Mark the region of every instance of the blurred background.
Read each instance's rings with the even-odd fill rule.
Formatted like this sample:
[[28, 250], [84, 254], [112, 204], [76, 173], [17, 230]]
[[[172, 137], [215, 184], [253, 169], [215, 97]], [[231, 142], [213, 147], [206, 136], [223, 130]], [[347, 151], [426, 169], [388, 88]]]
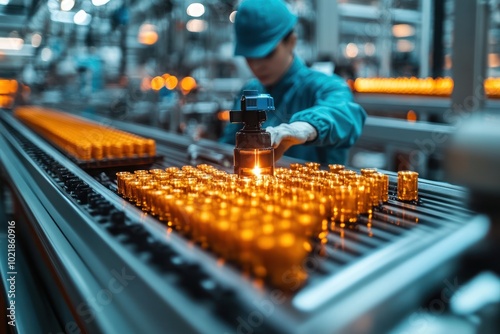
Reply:
[[[251, 74], [243, 58], [233, 56], [234, 37], [232, 25], [239, 0], [0, 0], [0, 78], [7, 79], [1, 96], [3, 105], [26, 104], [44, 105], [72, 112], [91, 112], [127, 122], [141, 123], [188, 136], [195, 140], [202, 138], [217, 140], [229, 118], [228, 112], [241, 87]], [[443, 146], [447, 135], [455, 130], [466, 114], [478, 110], [495, 110], [500, 92], [500, 47], [500, 9], [498, 0], [476, 2], [445, 0], [288, 0], [289, 7], [299, 16], [297, 53], [312, 67], [327, 73], [335, 73], [348, 80], [357, 100], [370, 114], [362, 137], [351, 151], [349, 164], [355, 167], [370, 166], [392, 170], [412, 169], [418, 171], [423, 178], [443, 180]], [[11, 79], [16, 80], [16, 89], [8, 90]]]
[[[242, 57], [234, 57], [233, 23], [238, 0], [0, 0], [0, 241], [9, 239], [9, 256], [0, 256], [0, 276], [7, 281], [12, 241], [17, 234], [17, 320], [19, 333], [51, 332], [126, 333], [216, 333], [486, 333], [500, 333], [500, 268], [494, 254], [499, 254], [500, 157], [499, 153], [500, 65], [500, 0], [286, 0], [289, 7], [298, 16], [296, 53], [313, 69], [345, 78], [357, 102], [369, 113], [361, 137], [350, 150], [348, 168], [359, 169], [369, 167], [385, 171], [390, 179], [380, 193], [374, 177], [360, 192], [331, 187], [326, 197], [297, 197], [295, 185], [313, 185], [293, 178], [291, 192], [270, 197], [263, 189], [262, 203], [255, 200], [244, 178], [224, 189], [220, 180], [237, 180], [214, 170], [214, 199], [202, 203], [203, 183], [213, 176], [196, 174], [186, 165], [232, 170], [234, 147], [216, 142], [229, 120], [229, 111], [251, 73]], [[46, 121], [52, 108], [100, 122], [96, 130], [86, 128], [83, 140], [62, 147], [95, 159], [78, 165], [37, 135], [37, 124], [28, 130], [10, 111], [21, 105], [42, 106], [36, 120]], [[253, 253], [271, 268], [285, 269], [282, 258], [293, 257], [289, 264], [308, 271], [306, 286], [283, 299], [261, 277], [268, 278]], [[114, 128], [152, 140], [134, 147], [134, 154], [147, 151], [150, 159], [128, 159], [132, 153], [131, 142], [90, 145]], [[395, 171], [411, 170], [413, 199], [401, 198], [403, 180]], [[337, 212], [355, 212], [367, 200], [357, 218], [336, 218]], [[0, 292], [0, 315], [13, 298]], [[323, 170], [311, 170], [311, 180], [324, 178]], [[249, 273], [250, 263], [259, 265], [256, 280]], [[296, 159], [284, 158], [276, 163], [290, 166]], [[0, 333], [17, 332], [5, 323]], [[104, 149], [117, 159], [102, 159]], [[298, 239], [287, 238], [293, 230]], [[235, 258], [246, 264], [234, 266]], [[139, 173], [151, 167], [150, 175]], [[59, 123], [49, 129], [60, 130]]]

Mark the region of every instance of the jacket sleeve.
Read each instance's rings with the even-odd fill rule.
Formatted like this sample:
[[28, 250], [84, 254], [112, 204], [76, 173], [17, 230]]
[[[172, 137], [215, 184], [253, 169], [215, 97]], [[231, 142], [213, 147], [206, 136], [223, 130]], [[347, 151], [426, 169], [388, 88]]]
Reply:
[[348, 86], [343, 79], [335, 75], [318, 77], [312, 79], [310, 94], [314, 95], [314, 103], [312, 107], [300, 111], [296, 113], [291, 117], [290, 122], [302, 121], [307, 122], [316, 128], [318, 135], [315, 140], [307, 143], [308, 144], [319, 146], [331, 145], [337, 148], [348, 148], [353, 145], [361, 134], [366, 117], [366, 113], [362, 107], [353, 101], [353, 96]]

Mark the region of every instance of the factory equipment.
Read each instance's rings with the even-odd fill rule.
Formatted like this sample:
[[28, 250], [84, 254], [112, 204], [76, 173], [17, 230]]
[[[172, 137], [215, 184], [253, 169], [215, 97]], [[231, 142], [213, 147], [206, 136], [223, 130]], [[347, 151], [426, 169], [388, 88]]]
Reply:
[[488, 215], [492, 222], [492, 228], [480, 251], [476, 255], [475, 263], [481, 263], [484, 270], [494, 269], [498, 276], [500, 272], [500, 267], [497, 261], [487, 255], [492, 254], [497, 254], [500, 239], [499, 220], [500, 176], [499, 168], [500, 164], [500, 157], [498, 149], [500, 142], [500, 136], [498, 130], [500, 126], [500, 117], [495, 113], [482, 112], [471, 116], [457, 131], [452, 137], [447, 152], [447, 158], [446, 168], [449, 181], [467, 187], [470, 192], [468, 199], [468, 205], [476, 211]]
[[156, 146], [154, 140], [141, 137], [111, 128], [65, 113], [45, 108], [39, 108], [31, 106], [17, 107], [14, 113], [16, 117], [67, 155], [80, 166], [86, 168], [101, 168], [109, 166], [123, 166], [146, 165], [151, 164], [156, 159]]
[[[224, 254], [208, 252], [199, 229], [190, 230], [195, 239], [187, 239], [184, 233], [154, 215], [154, 200], [149, 212], [119, 196], [126, 188], [116, 176], [117, 170], [83, 170], [4, 110], [0, 115], [0, 157], [3, 179], [11, 190], [17, 209], [13, 216], [23, 243], [19, 245], [29, 264], [19, 279], [29, 270], [37, 273], [39, 289], [33, 288], [16, 300], [19, 324], [32, 324], [38, 319], [38, 329], [46, 332], [74, 328], [89, 332], [197, 332], [278, 333], [387, 332], [404, 316], [419, 309], [447, 277], [456, 277], [462, 256], [486, 237], [490, 226], [488, 219], [466, 208], [467, 191], [457, 186], [418, 179], [418, 199], [411, 201], [397, 199], [397, 174], [386, 172], [389, 178], [386, 201], [371, 196], [371, 212], [333, 221], [318, 233], [301, 235], [291, 247], [305, 247], [309, 253], [298, 262], [288, 262], [290, 271], [282, 277], [275, 276], [269, 281], [258, 276], [259, 269], [252, 274], [225, 258], [237, 255], [223, 246], [246, 248], [245, 238], [258, 231], [241, 228], [238, 243], [230, 243], [215, 232], [210, 235]], [[122, 130], [155, 139], [158, 153], [166, 158], [147, 167], [149, 175], [155, 170], [183, 171], [207, 180], [207, 176], [187, 166], [213, 165], [221, 173], [229, 171], [224, 157], [231, 156], [233, 147], [201, 140], [195, 156], [187, 153], [193, 142], [189, 139], [142, 126], [106, 120], [110, 124]], [[342, 171], [342, 166], [321, 166], [283, 158], [276, 167], [290, 166], [290, 170], [311, 170], [311, 186], [328, 181], [325, 173], [337, 173], [353, 179], [354, 185], [360, 182], [356, 171]], [[272, 206], [292, 226], [305, 226], [314, 201], [297, 193], [295, 201], [287, 199], [282, 207]], [[196, 199], [188, 196], [174, 205], [178, 219], [185, 217], [180, 211], [196, 216], [199, 223], [210, 221], [223, 229], [224, 219], [212, 219], [193, 210]], [[255, 198], [239, 196], [249, 204], [238, 211], [263, 221], [269, 217], [251, 208]], [[26, 318], [32, 305], [44, 305], [43, 312], [54, 316]], [[169, 182], [179, 182], [179, 190], [204, 186], [198, 179], [183, 183], [168, 176]], [[261, 260], [273, 262], [277, 251], [267, 251], [265, 239], [261, 243]], [[287, 170], [276, 168], [276, 175], [291, 173], [287, 182], [310, 186]], [[240, 200], [237, 195], [219, 194], [227, 203]], [[360, 170], [364, 178], [378, 171]], [[150, 190], [138, 187], [135, 196], [146, 193]], [[308, 278], [302, 281], [295, 273], [306, 273]], [[257, 262], [250, 262], [247, 268], [260, 268]], [[221, 210], [231, 210], [220, 200]], [[290, 244], [290, 238], [283, 238], [285, 246]], [[220, 163], [206, 158], [220, 157]]]
[[274, 110], [274, 99], [268, 94], [258, 94], [258, 92], [253, 90], [245, 90], [241, 99], [241, 111], [230, 111], [230, 123], [243, 123], [244, 125], [242, 129], [236, 133], [236, 145], [234, 151], [234, 173], [240, 176], [252, 176], [257, 173], [260, 175], [274, 175], [274, 149], [271, 144], [271, 134], [261, 128], [261, 124], [266, 121], [266, 111], [270, 111]]

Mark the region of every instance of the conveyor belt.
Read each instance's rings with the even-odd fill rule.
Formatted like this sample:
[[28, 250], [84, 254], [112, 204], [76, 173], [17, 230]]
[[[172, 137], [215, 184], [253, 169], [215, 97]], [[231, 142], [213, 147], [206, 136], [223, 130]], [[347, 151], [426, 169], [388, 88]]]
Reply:
[[[7, 153], [27, 170], [32, 187], [40, 187], [40, 199], [54, 216], [60, 216], [54, 221], [86, 265], [84, 269], [102, 286], [109, 282], [109, 268], [125, 267], [137, 278], [136, 287], [116, 296], [117, 303], [111, 304], [112, 314], [87, 327], [99, 330], [116, 323], [117, 328], [137, 329], [143, 332], [157, 332], [173, 323], [181, 330], [212, 333], [240, 331], [297, 333], [354, 332], [359, 331], [357, 319], [371, 320], [370, 332], [386, 331], [398, 317], [418, 307], [428, 290], [453, 271], [459, 255], [483, 238], [488, 228], [488, 221], [464, 208], [466, 193], [462, 188], [442, 183], [419, 180], [419, 203], [400, 202], [395, 197], [395, 175], [390, 173], [390, 201], [376, 209], [372, 217], [361, 216], [355, 225], [343, 228], [336, 226], [329, 232], [327, 244], [319, 252], [314, 252], [300, 265], [310, 274], [306, 286], [287, 296], [272, 287], [260, 287], [251, 279], [240, 274], [238, 269], [221, 261], [182, 237], [171, 232], [160, 222], [117, 196], [113, 173], [88, 175], [9, 115], [3, 113], [0, 126]], [[147, 132], [158, 142], [158, 152], [166, 158], [153, 167], [180, 166], [190, 164], [207, 163], [207, 159], [222, 169], [231, 169], [227, 162], [231, 152], [225, 147], [207, 141], [194, 144], [186, 138], [151, 130]], [[77, 306], [78, 296], [73, 301]]]

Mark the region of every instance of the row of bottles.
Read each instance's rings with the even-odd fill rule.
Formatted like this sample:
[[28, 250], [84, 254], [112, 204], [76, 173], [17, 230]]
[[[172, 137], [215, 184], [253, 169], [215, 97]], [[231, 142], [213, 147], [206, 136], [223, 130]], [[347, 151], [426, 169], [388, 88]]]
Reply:
[[173, 167], [162, 169], [127, 171], [117, 173], [118, 193], [126, 199], [157, 218], [171, 228], [191, 239], [202, 247], [209, 249], [226, 260], [237, 264], [246, 272], [285, 290], [290, 288], [285, 282], [305, 282], [308, 273], [300, 266], [312, 250], [312, 240], [325, 244], [329, 228], [333, 225], [345, 226], [356, 222], [360, 214], [371, 215], [374, 207], [388, 201], [389, 177], [375, 169], [361, 169], [360, 174], [341, 165], [329, 165], [329, 171], [320, 170], [320, 165], [315, 163], [291, 164], [290, 168], [276, 168], [274, 176], [264, 175], [243, 178], [208, 165]]
[[15, 109], [14, 115], [36, 132], [65, 152], [80, 160], [86, 161], [93, 160], [113, 159], [143, 157], [147, 156], [152, 157], [156, 155], [156, 144], [154, 140], [145, 138], [80, 118], [66, 113], [44, 108], [32, 106], [22, 106]]

